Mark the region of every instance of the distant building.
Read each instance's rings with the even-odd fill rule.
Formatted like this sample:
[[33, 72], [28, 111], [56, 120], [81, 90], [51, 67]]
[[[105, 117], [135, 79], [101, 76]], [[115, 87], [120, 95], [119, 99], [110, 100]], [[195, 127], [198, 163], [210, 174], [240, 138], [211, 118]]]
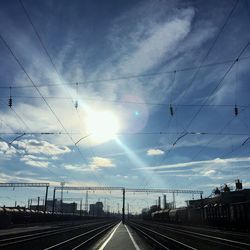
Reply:
[[[77, 203], [73, 202], [74, 203], [62, 203], [62, 206], [60, 200], [55, 199], [54, 208], [54, 212], [59, 212], [63, 211], [63, 213], [76, 213], [77, 209]], [[32, 210], [44, 211], [44, 205], [31, 205], [30, 208]], [[48, 200], [47, 203], [47, 211], [53, 212], [53, 200]]]
[[90, 207], [89, 211], [89, 215], [95, 216], [99, 217], [104, 215], [103, 207], [103, 203], [101, 202], [97, 202], [94, 204], [90, 204], [89, 209]]

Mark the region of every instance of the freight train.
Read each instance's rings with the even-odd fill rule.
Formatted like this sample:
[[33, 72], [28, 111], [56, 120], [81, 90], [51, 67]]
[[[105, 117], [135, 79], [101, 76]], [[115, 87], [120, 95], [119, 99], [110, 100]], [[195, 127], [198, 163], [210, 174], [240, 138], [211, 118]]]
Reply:
[[7, 207], [0, 207], [0, 229], [3, 228], [9, 228], [14, 226], [17, 225], [23, 224], [23, 225], [35, 223], [55, 222], [64, 221], [72, 221], [82, 219], [80, 220], [97, 219], [101, 218], [102, 217], [86, 216], [81, 216], [80, 214], [66, 213], [63, 214], [56, 212], [52, 214], [52, 212], [46, 212], [35, 210], [31, 210], [26, 208], [16, 207], [9, 208]]
[[227, 204], [224, 205], [220, 204], [209, 204], [201, 207], [195, 208], [189, 207], [173, 209], [165, 209], [153, 212], [144, 213], [143, 219], [148, 219], [162, 222], [179, 224], [200, 225], [206, 225], [220, 227], [246, 228], [250, 229], [250, 201], [246, 201], [248, 202], [243, 202]]

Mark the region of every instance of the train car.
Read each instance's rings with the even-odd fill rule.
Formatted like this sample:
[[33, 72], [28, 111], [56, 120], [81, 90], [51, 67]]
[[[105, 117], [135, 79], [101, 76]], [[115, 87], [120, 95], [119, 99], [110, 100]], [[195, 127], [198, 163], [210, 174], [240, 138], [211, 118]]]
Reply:
[[0, 225], [0, 229], [7, 228], [9, 228], [11, 225], [12, 224], [11, 219], [9, 214], [7, 214], [4, 207], [0, 207], [0, 221], [1, 221]]
[[188, 217], [187, 208], [180, 208], [178, 209], [171, 209], [169, 212], [169, 222], [176, 223], [186, 223], [188, 221]]
[[170, 209], [165, 209], [157, 211], [156, 211], [151, 214], [153, 220], [156, 220], [162, 222], [169, 222], [170, 220], [169, 215]]
[[245, 202], [241, 202], [229, 204], [213, 203], [215, 204], [208, 204], [204, 206], [195, 208], [188, 208], [168, 209], [156, 211], [151, 214], [151, 218], [156, 221], [183, 224], [203, 225], [207, 225], [216, 227], [220, 227], [237, 228], [241, 230], [250, 229], [250, 201]]
[[236, 227], [249, 228], [250, 228], [250, 201], [246, 201], [248, 202], [233, 203], [230, 207], [230, 220], [232, 225]]
[[203, 224], [203, 209], [199, 208], [188, 208], [187, 211], [187, 222], [190, 224]]

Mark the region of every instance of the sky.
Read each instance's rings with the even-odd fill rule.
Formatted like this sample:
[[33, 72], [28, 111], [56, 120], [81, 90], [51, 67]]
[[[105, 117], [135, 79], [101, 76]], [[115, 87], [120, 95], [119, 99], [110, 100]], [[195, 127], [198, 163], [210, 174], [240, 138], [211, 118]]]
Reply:
[[[48, 182], [53, 186], [64, 182], [69, 186], [111, 186], [141, 188], [159, 188], [203, 190], [206, 197], [217, 186], [227, 183], [231, 184], [239, 177], [245, 188], [250, 187], [250, 141], [249, 70], [250, 48], [250, 0], [194, 1], [147, 0], [139, 1], [61, 1], [1, 0], [0, 6], [0, 182]], [[36, 196], [38, 191], [27, 189], [19, 194], [9, 189], [3, 189], [0, 199], [21, 199]], [[11, 95], [12, 107], [8, 106]]]

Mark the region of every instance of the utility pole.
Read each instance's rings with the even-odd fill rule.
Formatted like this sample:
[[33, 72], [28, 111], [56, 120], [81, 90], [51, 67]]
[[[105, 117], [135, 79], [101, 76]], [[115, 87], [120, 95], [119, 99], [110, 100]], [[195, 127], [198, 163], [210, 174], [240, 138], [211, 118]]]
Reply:
[[124, 187], [122, 191], [123, 195], [123, 200], [122, 215], [122, 222], [124, 225], [125, 221], [125, 189]]
[[53, 199], [52, 210], [52, 214], [54, 214], [55, 210], [55, 198], [56, 188], [54, 188], [53, 195]]
[[40, 197], [38, 197], [37, 202], [37, 210], [39, 210], [40, 201]]
[[47, 206], [48, 194], [48, 186], [46, 186], [45, 198], [44, 205], [44, 214], [47, 210]]
[[63, 188], [65, 184], [65, 182], [61, 182], [60, 185], [61, 183], [61, 212], [63, 215]]
[[175, 199], [175, 192], [173, 192], [173, 208], [177, 207], [176, 206], [176, 205], [175, 202], [176, 204]]
[[127, 218], [129, 221], [129, 203], [127, 203]]

